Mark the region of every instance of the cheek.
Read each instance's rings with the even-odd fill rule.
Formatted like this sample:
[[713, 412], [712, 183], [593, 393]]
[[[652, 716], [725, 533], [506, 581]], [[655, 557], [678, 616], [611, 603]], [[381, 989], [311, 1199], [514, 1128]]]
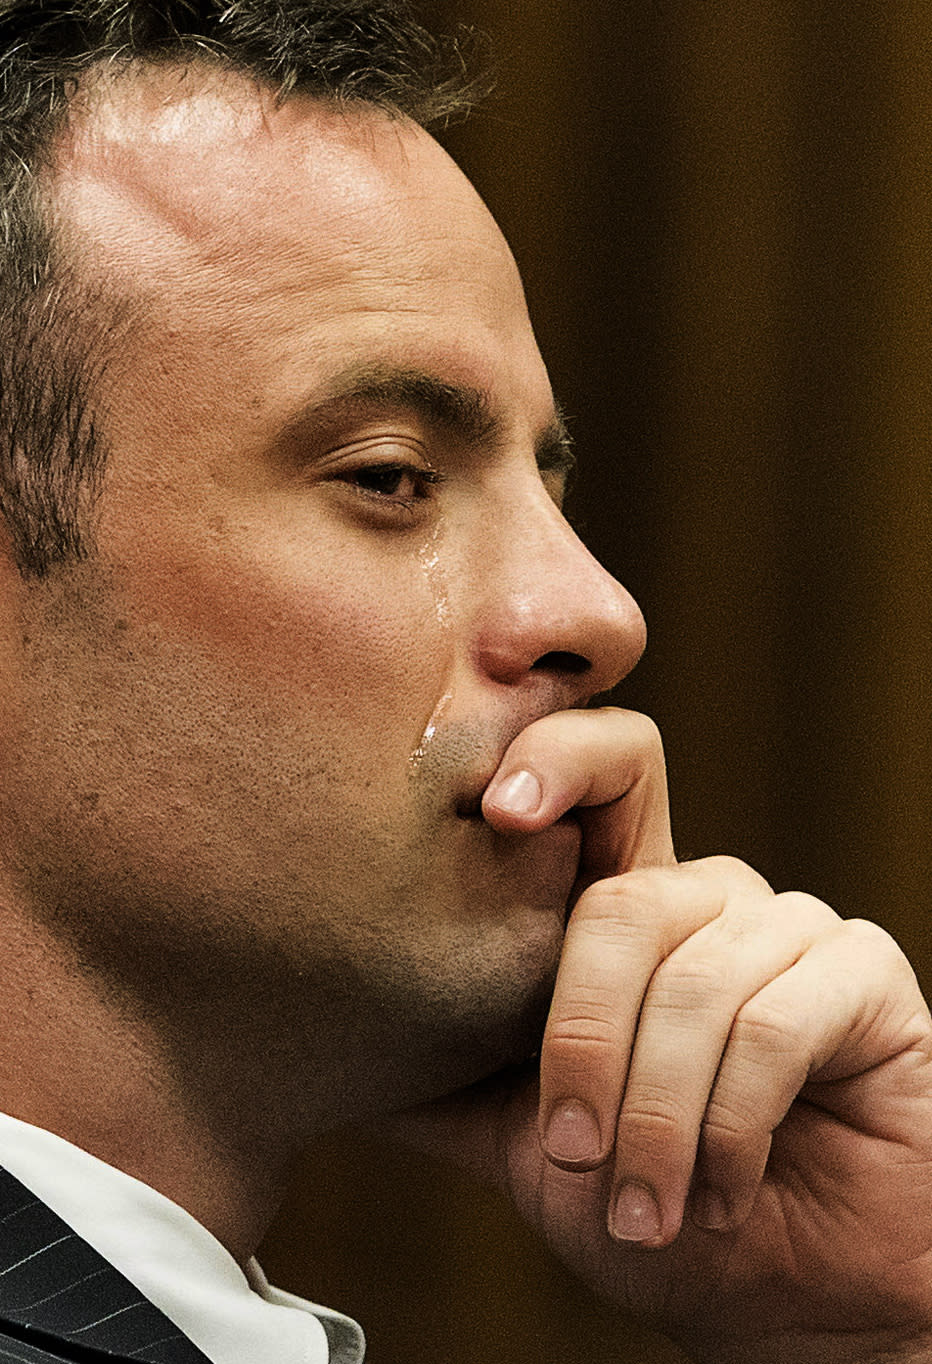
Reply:
[[141, 588], [149, 597], [153, 626], [183, 646], [186, 638], [205, 661], [234, 678], [237, 691], [256, 689], [267, 707], [314, 714], [332, 723], [348, 717], [354, 726], [384, 732], [386, 724], [402, 722], [404, 743], [416, 738], [450, 675], [453, 652], [448, 603], [438, 611], [435, 568], [425, 569], [424, 556], [415, 553], [361, 554], [350, 537], [334, 543], [321, 536], [313, 549], [259, 546], [233, 552], [218, 548], [187, 562], [163, 554], [160, 562], [174, 565], [154, 572], [147, 566]]

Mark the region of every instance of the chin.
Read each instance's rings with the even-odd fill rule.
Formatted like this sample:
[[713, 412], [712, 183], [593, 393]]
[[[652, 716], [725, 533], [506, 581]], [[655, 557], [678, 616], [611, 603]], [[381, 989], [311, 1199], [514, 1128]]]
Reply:
[[530, 1060], [539, 1051], [553, 990], [562, 942], [562, 922], [536, 914], [532, 931], [518, 933], [502, 930], [493, 942], [473, 943], [456, 954], [448, 951], [432, 972], [421, 976], [421, 996], [416, 1002], [409, 997], [401, 1066], [395, 1072], [393, 1081], [405, 1104], [439, 1096], [482, 1079], [506, 1067]]
[[[361, 930], [338, 941], [328, 961], [319, 959], [307, 984], [311, 991], [306, 1017], [313, 1020], [312, 1034], [304, 1040], [320, 1072], [337, 1070], [328, 1089], [328, 1114], [337, 1120], [401, 1108], [451, 1092], [534, 1056], [539, 1051], [564, 939], [566, 874], [549, 882], [517, 846], [506, 863], [489, 870], [474, 860], [470, 877], [465, 867], [436, 880], [422, 867], [422, 879], [394, 896], [381, 914], [368, 916]], [[431, 886], [430, 903], [423, 904], [424, 886]]]

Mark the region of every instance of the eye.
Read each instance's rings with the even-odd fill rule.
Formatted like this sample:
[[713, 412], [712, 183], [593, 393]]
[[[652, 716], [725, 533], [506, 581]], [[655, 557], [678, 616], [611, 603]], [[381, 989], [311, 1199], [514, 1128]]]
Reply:
[[340, 478], [371, 504], [379, 507], [409, 511], [413, 510], [416, 504], [430, 498], [430, 489], [441, 481], [442, 476], [434, 470], [427, 469], [420, 465], [395, 462], [387, 462], [360, 466], [342, 471]]
[[405, 502], [427, 497], [429, 488], [440, 481], [437, 472], [412, 465], [398, 464], [370, 465], [353, 471], [346, 478], [364, 492]]

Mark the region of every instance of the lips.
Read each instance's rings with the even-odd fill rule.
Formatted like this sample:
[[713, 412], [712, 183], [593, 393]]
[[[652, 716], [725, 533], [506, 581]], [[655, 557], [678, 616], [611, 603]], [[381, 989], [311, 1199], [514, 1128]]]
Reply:
[[483, 770], [472, 772], [454, 802], [454, 810], [457, 817], [466, 821], [482, 819], [482, 803], [485, 792], [498, 770], [500, 757]]
[[496, 724], [494, 734], [484, 726], [456, 728], [452, 726], [435, 740], [433, 754], [435, 759], [446, 749], [455, 760], [456, 748], [462, 744], [468, 754], [470, 746], [476, 755], [484, 755], [461, 767], [462, 784], [453, 805], [455, 815], [466, 822], [482, 819], [482, 801], [486, 790], [498, 772], [505, 754], [516, 737], [535, 721], [552, 710], [547, 709], [532, 713], [514, 714], [500, 725]]

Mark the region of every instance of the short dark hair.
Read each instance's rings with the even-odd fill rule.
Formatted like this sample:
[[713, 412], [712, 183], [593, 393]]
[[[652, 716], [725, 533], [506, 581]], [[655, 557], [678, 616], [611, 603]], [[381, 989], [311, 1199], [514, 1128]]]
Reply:
[[435, 37], [414, 16], [406, 0], [0, 0], [0, 504], [23, 577], [40, 579], [59, 564], [88, 556], [90, 513], [99, 490], [106, 449], [94, 398], [122, 319], [118, 300], [91, 298], [60, 250], [41, 182], [70, 103], [96, 68], [144, 63], [191, 62], [204, 57], [256, 77], [283, 101], [294, 92], [345, 103], [365, 102], [428, 126], [466, 114], [484, 91], [485, 77], [469, 75], [470, 34]]

